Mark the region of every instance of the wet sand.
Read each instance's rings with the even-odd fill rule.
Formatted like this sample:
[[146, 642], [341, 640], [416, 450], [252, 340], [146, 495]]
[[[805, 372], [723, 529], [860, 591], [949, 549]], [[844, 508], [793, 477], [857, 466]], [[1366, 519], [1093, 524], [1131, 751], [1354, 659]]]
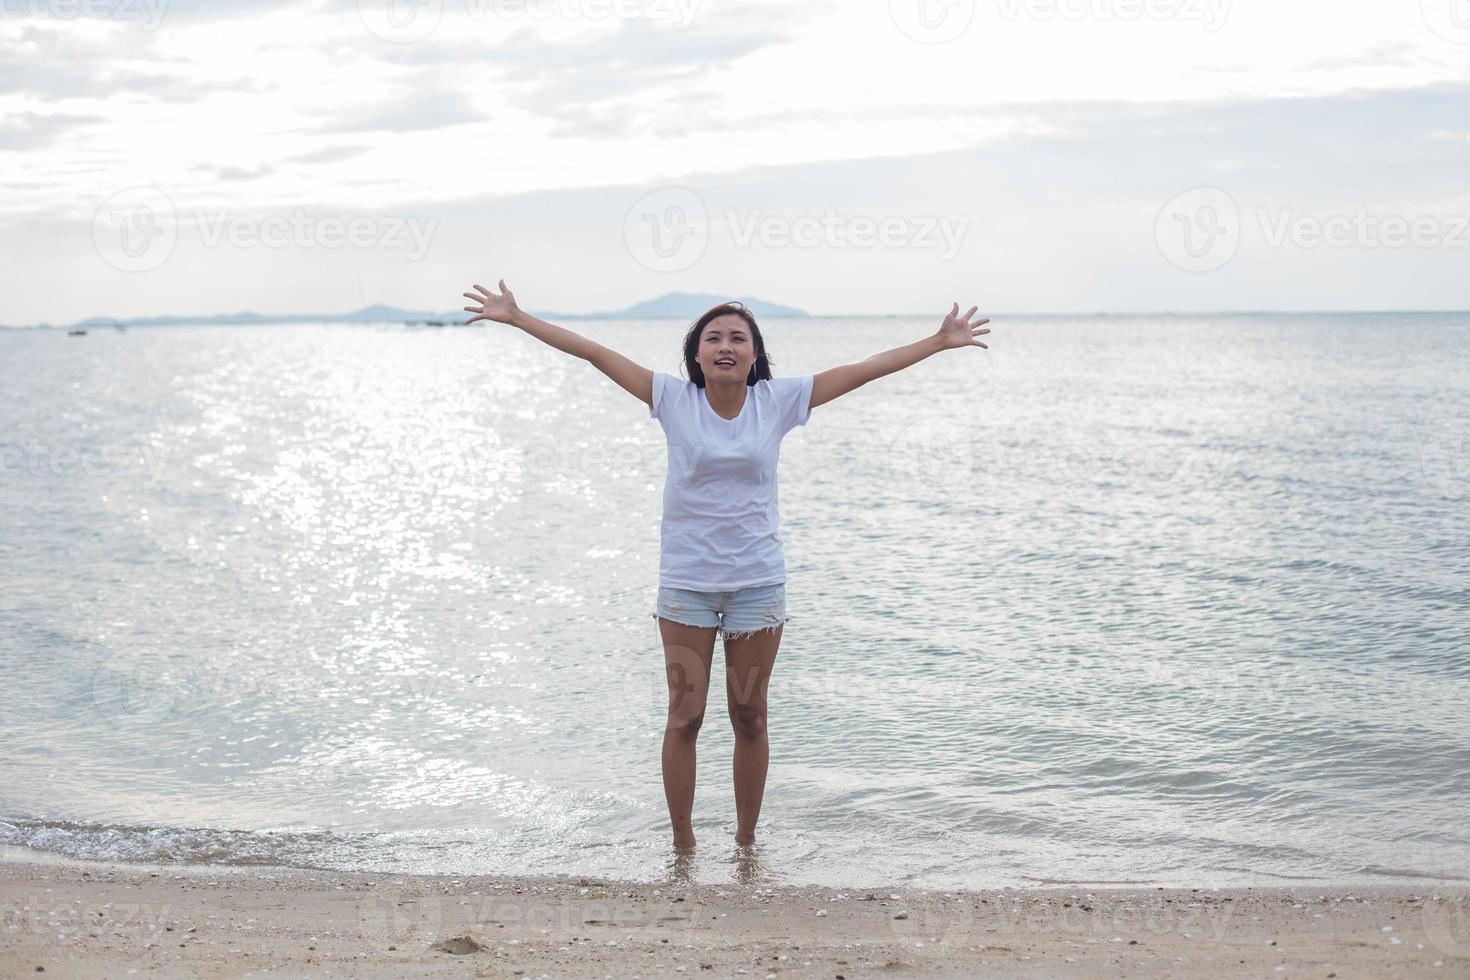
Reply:
[[938, 977], [1157, 977], [1470, 978], [1470, 887], [1462, 882], [1414, 886], [1229, 888], [1049, 887], [965, 891], [631, 882], [572, 877], [425, 876], [245, 867], [80, 863], [11, 848], [0, 859], [0, 977], [209, 977], [272, 976], [433, 977]]

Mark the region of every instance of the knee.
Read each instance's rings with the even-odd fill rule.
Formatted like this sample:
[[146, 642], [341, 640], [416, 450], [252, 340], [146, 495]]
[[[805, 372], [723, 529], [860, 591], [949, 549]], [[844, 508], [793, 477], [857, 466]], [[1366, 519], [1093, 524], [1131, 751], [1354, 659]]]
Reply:
[[704, 713], [690, 714], [686, 712], [671, 712], [666, 723], [666, 731], [673, 733], [677, 736], [692, 740], [697, 736], [702, 726], [704, 718]]
[[730, 711], [730, 719], [735, 735], [743, 739], [754, 739], [765, 733], [767, 717], [766, 705], [734, 705]]

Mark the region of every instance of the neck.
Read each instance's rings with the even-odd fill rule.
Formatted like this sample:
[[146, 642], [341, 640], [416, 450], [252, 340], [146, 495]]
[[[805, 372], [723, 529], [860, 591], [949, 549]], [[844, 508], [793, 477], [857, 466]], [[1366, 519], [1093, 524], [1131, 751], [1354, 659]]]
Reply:
[[733, 419], [739, 414], [748, 395], [748, 388], [743, 379], [739, 381], [711, 381], [706, 377], [705, 391], [707, 400], [716, 413], [728, 419]]

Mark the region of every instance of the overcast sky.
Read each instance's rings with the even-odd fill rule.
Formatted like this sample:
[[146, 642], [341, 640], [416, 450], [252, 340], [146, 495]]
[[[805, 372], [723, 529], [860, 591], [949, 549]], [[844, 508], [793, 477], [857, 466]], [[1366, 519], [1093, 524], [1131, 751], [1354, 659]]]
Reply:
[[735, 0], [49, 0], [0, 0], [0, 324], [121, 316], [345, 311], [373, 303], [446, 311], [460, 308], [464, 288], [505, 277], [528, 309], [581, 312], [620, 307], [671, 290], [757, 296], [822, 314], [943, 312], [953, 300], [993, 312], [1305, 309], [1468, 309], [1470, 292], [1470, 2], [1459, 0], [884, 0], [794, 3]]

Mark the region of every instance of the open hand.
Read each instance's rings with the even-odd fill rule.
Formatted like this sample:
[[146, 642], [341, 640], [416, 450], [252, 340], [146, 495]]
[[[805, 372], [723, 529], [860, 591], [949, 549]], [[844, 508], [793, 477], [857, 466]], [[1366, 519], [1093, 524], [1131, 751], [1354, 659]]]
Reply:
[[945, 318], [937, 334], [941, 342], [941, 349], [975, 346], [988, 349], [988, 345], [974, 338], [991, 332], [982, 325], [990, 322], [989, 318], [982, 318], [973, 324], [968, 321], [976, 312], [979, 307], [973, 307], [962, 317], [958, 316], [959, 308], [956, 302], [953, 309]]
[[465, 311], [478, 314], [467, 321], [466, 325], [483, 319], [504, 323], [511, 323], [512, 314], [520, 312], [513, 294], [502, 279], [498, 282], [501, 292], [499, 296], [477, 284], [473, 287], [478, 293], [465, 292], [463, 295], [478, 305], [464, 307]]

